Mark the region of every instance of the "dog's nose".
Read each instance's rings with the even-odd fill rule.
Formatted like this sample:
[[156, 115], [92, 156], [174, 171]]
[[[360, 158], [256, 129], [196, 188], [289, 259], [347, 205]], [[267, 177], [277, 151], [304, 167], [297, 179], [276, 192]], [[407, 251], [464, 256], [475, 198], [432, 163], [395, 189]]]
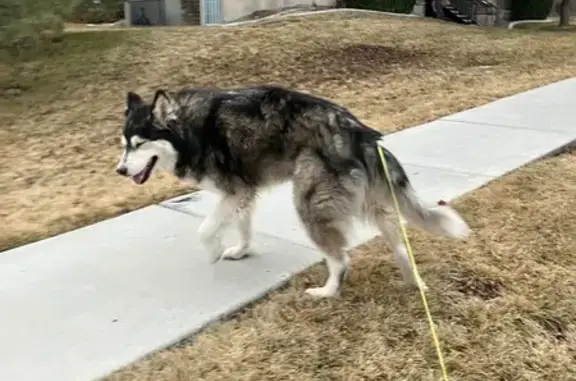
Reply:
[[127, 168], [123, 166], [116, 168], [117, 175], [118, 174], [124, 176], [128, 175], [127, 174]]

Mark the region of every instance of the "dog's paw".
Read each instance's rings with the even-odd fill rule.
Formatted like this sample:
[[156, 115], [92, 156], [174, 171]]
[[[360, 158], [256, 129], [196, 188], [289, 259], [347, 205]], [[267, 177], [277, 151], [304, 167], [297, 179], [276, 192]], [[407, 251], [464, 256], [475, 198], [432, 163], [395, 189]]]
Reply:
[[203, 243], [206, 251], [208, 255], [208, 261], [210, 264], [214, 264], [221, 260], [224, 252], [224, 247], [221, 241], [217, 239], [203, 239]]
[[309, 288], [304, 292], [309, 295], [316, 298], [329, 298], [334, 297], [338, 295], [338, 291], [330, 288], [324, 287], [318, 287], [316, 288]]
[[229, 260], [239, 260], [244, 258], [249, 255], [248, 248], [246, 245], [238, 245], [236, 246], [230, 247], [225, 250], [221, 256], [222, 259]]
[[210, 264], [215, 264], [220, 261], [223, 257], [224, 249], [224, 247], [218, 244], [215, 244], [211, 243], [213, 244], [208, 244], [206, 245], [206, 249], [208, 253], [208, 260]]
[[210, 253], [209, 258], [209, 263], [213, 265], [220, 261], [222, 258], [222, 253], [218, 254], [214, 253]]

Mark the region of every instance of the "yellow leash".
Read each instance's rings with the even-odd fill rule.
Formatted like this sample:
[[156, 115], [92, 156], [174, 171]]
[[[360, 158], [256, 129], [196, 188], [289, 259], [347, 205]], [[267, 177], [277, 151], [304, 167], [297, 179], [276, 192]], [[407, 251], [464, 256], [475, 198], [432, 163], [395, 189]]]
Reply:
[[[399, 218], [399, 223], [411, 262], [413, 271], [415, 278], [419, 280], [420, 278], [406, 229], [402, 221], [402, 217], [398, 202], [395, 193], [382, 147], [378, 143], [378, 150], [392, 196], [397, 214]], [[436, 348], [437, 355], [442, 371], [444, 381], [449, 381], [448, 374], [443, 356], [441, 346], [437, 334], [433, 319], [432, 318], [425, 292], [419, 284], [419, 291], [427, 317], [434, 344]]]

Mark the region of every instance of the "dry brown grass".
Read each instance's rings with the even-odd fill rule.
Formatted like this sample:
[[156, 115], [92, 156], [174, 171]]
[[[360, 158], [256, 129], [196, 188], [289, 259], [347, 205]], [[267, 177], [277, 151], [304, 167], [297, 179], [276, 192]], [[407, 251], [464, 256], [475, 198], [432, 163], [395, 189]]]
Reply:
[[[428, 295], [452, 381], [510, 381], [573, 380], [576, 373], [576, 283], [574, 276], [576, 263], [576, 154], [566, 154], [530, 165], [457, 201], [455, 205], [470, 223], [474, 233], [467, 242], [461, 243], [410, 232], [421, 274], [430, 287]], [[438, 364], [418, 293], [405, 289], [391, 254], [381, 239], [375, 239], [353, 252], [351, 275], [339, 299], [317, 301], [304, 296], [303, 289], [326, 279], [323, 266], [318, 266], [291, 281], [288, 289], [278, 291], [224, 323], [179, 346], [158, 353], [109, 377], [106, 381], [219, 381], [386, 380], [437, 381], [441, 379]]]
[[59, 52], [48, 53], [40, 59], [11, 67], [6, 63], [0, 64], [0, 139], [3, 145], [0, 160], [0, 217], [3, 223], [0, 238], [0, 250], [49, 236], [171, 197], [186, 190], [167, 176], [161, 176], [143, 187], [137, 187], [115, 175], [113, 170], [119, 154], [119, 137], [126, 90], [133, 89], [150, 94], [155, 86], [231, 86], [262, 83], [276, 83], [309, 91], [328, 97], [349, 107], [365, 122], [381, 130], [397, 130], [487, 102], [497, 98], [568, 77], [576, 75], [576, 52], [572, 35], [474, 28], [416, 19], [346, 15], [319, 15], [305, 19], [270, 23], [265, 26], [221, 29], [213, 28], [163, 28], [74, 33], [67, 35]]

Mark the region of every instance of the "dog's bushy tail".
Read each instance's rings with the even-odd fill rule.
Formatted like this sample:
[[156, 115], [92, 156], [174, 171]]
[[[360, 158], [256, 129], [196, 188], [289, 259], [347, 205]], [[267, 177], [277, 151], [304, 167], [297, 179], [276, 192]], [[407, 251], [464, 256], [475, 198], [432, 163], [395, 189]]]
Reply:
[[410, 184], [406, 184], [403, 188], [397, 188], [396, 194], [401, 211], [408, 223], [433, 234], [436, 234], [458, 239], [463, 239], [467, 237], [471, 229], [455, 209], [446, 204], [430, 206], [425, 206], [422, 200], [419, 198]]
[[[420, 199], [411, 185], [408, 177], [402, 166], [392, 153], [382, 147], [389, 172], [401, 212], [404, 218], [409, 224], [431, 233], [458, 239], [462, 239], [468, 236], [470, 230], [467, 224], [456, 210], [444, 203], [436, 205], [427, 205]], [[389, 185], [380, 159], [378, 159], [379, 173], [381, 184], [387, 188], [389, 196]]]

